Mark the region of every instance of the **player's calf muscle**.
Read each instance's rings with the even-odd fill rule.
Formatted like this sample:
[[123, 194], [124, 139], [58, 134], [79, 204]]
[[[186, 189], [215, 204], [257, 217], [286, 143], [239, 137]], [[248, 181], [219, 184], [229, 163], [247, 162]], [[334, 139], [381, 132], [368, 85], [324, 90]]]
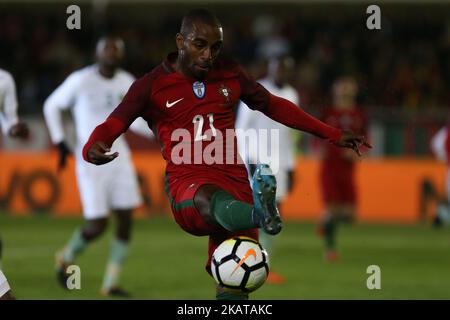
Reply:
[[207, 223], [213, 225], [221, 225], [216, 219], [211, 209], [211, 201], [215, 192], [221, 189], [214, 185], [202, 185], [197, 191], [194, 197], [194, 204], [200, 214]]

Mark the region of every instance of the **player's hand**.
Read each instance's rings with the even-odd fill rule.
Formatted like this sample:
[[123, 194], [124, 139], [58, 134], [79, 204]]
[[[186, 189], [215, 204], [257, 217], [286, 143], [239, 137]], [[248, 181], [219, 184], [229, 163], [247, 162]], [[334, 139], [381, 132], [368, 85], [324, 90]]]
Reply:
[[87, 157], [89, 162], [94, 163], [92, 164], [100, 165], [108, 163], [116, 158], [119, 154], [120, 153], [116, 152], [112, 154], [107, 154], [105, 153], [110, 152], [110, 150], [104, 142], [98, 141], [100, 142], [95, 142], [89, 149], [87, 153]]
[[23, 122], [18, 122], [18, 123], [14, 125], [10, 128], [8, 133], [10, 137], [22, 139], [26, 140], [29, 136], [29, 129], [27, 125]]
[[354, 150], [358, 156], [362, 155], [360, 148], [363, 146], [368, 148], [372, 148], [372, 147], [367, 141], [365, 136], [357, 134], [355, 134], [349, 131], [343, 131], [342, 134], [341, 139], [337, 142], [336, 143], [337, 146], [342, 147], [349, 148]]
[[67, 157], [72, 154], [72, 152], [64, 141], [63, 141], [59, 143], [58, 142], [57, 146], [59, 153], [58, 168], [58, 172], [62, 171], [65, 167], [67, 162]]

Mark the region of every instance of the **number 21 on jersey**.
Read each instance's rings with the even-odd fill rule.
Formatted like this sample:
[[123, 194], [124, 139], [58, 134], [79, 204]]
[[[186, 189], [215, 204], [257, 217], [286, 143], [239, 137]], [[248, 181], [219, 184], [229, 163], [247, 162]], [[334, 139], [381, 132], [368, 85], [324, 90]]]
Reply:
[[[194, 135], [195, 133], [194, 141], [199, 141], [208, 139], [206, 134], [202, 134], [203, 130], [204, 118], [202, 115], [197, 115], [193, 117], [194, 131]], [[217, 133], [216, 129], [213, 124], [214, 120], [213, 117], [213, 113], [212, 113], [207, 114], [207, 115], [209, 122], [209, 126], [213, 137], [214, 136], [215, 137]]]

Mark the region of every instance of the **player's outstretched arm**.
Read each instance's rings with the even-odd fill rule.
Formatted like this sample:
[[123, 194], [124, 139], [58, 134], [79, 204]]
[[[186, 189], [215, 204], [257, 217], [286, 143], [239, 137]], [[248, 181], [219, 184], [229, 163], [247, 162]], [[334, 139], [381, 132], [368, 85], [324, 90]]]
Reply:
[[338, 146], [353, 149], [360, 157], [361, 155], [360, 147], [365, 146], [363, 147], [371, 148], [364, 135], [355, 134], [349, 131], [341, 131], [341, 130], [328, 125], [299, 108], [289, 101], [278, 96], [271, 95], [269, 105], [265, 113], [273, 119], [288, 126], [311, 133], [328, 141]]
[[246, 71], [240, 68], [239, 75], [239, 79], [241, 86], [241, 100], [248, 105], [251, 109], [260, 111], [273, 120], [292, 128], [310, 133], [337, 145], [337, 146], [351, 148], [359, 155], [361, 155], [359, 148], [363, 145], [370, 148], [370, 144], [366, 141], [365, 137], [360, 135], [356, 135], [350, 132], [340, 130], [325, 123], [307, 113], [290, 101], [272, 94], [268, 91], [260, 84], [250, 77]]
[[239, 79], [241, 87], [241, 99], [251, 109], [260, 111], [273, 120], [292, 128], [310, 133], [334, 143], [339, 141], [342, 134], [341, 130], [328, 125], [315, 118], [307, 113], [290, 101], [272, 94], [268, 91], [260, 84], [253, 79], [243, 68], [239, 68]]
[[285, 125], [292, 128], [310, 133], [333, 143], [339, 142], [342, 137], [343, 132], [339, 129], [333, 127], [323, 122], [309, 114], [291, 102], [283, 98], [270, 94], [268, 104], [266, 108], [262, 110], [260, 110], [272, 119]]

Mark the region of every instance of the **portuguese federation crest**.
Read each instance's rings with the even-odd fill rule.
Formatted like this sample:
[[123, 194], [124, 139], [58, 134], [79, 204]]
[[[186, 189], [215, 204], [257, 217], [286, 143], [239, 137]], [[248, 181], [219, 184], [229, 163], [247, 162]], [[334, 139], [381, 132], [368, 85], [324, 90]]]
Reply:
[[221, 86], [219, 88], [219, 92], [225, 99], [226, 104], [231, 102], [231, 92], [230, 88], [226, 87], [225, 85], [221, 84]]
[[204, 83], [199, 81], [193, 82], [192, 89], [196, 97], [200, 99], [204, 98], [206, 89]]

